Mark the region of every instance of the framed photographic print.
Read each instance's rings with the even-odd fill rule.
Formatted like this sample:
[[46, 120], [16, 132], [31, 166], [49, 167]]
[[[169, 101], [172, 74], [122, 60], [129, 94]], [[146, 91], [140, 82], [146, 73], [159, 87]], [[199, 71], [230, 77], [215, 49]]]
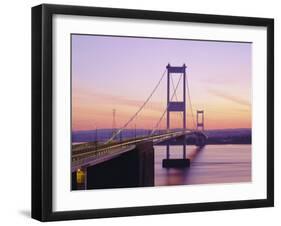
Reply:
[[41, 221], [47, 221], [201, 211], [274, 206], [274, 198], [274, 23], [274, 19], [152, 11], [43, 4], [32, 8], [32, 217]]

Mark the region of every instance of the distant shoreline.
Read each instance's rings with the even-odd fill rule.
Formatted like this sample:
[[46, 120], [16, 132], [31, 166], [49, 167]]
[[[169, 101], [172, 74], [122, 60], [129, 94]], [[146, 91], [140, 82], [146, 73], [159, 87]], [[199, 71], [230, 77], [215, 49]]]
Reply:
[[[211, 130], [207, 130], [203, 132], [208, 136], [207, 144], [217, 144], [215, 145], [222, 144], [252, 144], [252, 133], [250, 128], [242, 129], [229, 129]], [[97, 129], [99, 130], [80, 131], [72, 132], [72, 143], [91, 142], [95, 142], [96, 140], [99, 142], [103, 142], [109, 139], [112, 135], [114, 130], [112, 129]], [[136, 136], [146, 136], [150, 134], [152, 130], [139, 129], [133, 130], [135, 129], [127, 129], [117, 136], [116, 140], [120, 140], [133, 138]], [[187, 139], [189, 144], [196, 143], [192, 138]]]

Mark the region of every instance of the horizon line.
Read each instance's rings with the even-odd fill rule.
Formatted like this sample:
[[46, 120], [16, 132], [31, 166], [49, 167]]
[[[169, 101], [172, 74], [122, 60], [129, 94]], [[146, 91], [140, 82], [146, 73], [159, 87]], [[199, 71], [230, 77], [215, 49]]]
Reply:
[[[209, 129], [205, 129], [204, 131], [221, 130], [239, 130], [248, 129], [252, 130], [252, 128], [250, 127], [247, 128], [243, 127], [241, 128], [219, 128]], [[117, 130], [121, 128], [97, 128], [95, 129], [79, 130], [72, 130], [72, 134], [74, 132], [78, 132], [95, 131], [96, 129], [99, 130], [115, 130], [113, 129]], [[152, 131], [153, 129], [140, 128], [136, 128], [136, 130], [149, 130]], [[125, 130], [135, 130], [134, 128], [125, 128], [127, 129], [122, 129]], [[179, 128], [170, 128], [170, 130], [181, 129]], [[189, 128], [185, 128], [188, 130], [188, 129], [193, 130], [197, 130], [195, 129]], [[157, 129], [160, 130], [168, 130], [166, 129]]]

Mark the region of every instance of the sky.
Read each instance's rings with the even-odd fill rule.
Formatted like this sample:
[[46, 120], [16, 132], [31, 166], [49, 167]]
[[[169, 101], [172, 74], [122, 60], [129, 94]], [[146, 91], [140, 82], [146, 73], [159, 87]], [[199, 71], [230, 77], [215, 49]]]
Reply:
[[[187, 102], [187, 128], [194, 128], [194, 123], [196, 119], [196, 110], [204, 110], [205, 122], [205, 129], [251, 128], [251, 92], [252, 44], [248, 43], [168, 39], [85, 35], [73, 34], [71, 38], [72, 48], [71, 63], [72, 85], [72, 130], [75, 131], [117, 127], [122, 127], [139, 108], [148, 97], [160, 79], [165, 70], [168, 63], [172, 66], [181, 66], [186, 63], [186, 74], [192, 103]], [[126, 128], [135, 128], [154, 129], [166, 107], [167, 103], [167, 76], [166, 73], [158, 88], [144, 109]], [[171, 115], [171, 128], [182, 128], [182, 113], [174, 112]], [[172, 101], [182, 100], [182, 89], [178, 89]], [[174, 86], [179, 82], [180, 75], [172, 74]], [[159, 125], [160, 130], [166, 128], [166, 116]], [[113, 108], [115, 112], [115, 124], [113, 118]]]

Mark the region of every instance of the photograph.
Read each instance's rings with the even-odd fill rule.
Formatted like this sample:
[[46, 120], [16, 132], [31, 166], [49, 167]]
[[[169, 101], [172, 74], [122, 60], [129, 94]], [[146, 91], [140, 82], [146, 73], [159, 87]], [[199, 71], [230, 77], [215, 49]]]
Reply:
[[31, 217], [40, 221], [53, 221], [179, 213], [267, 207], [274, 207], [274, 18], [268, 18], [217, 13], [207, 14], [196, 12], [150, 10], [127, 8], [115, 8], [69, 5], [42, 4], [32, 7], [32, 148]]
[[241, 41], [233, 41], [130, 36], [72, 33], [70, 37], [71, 109], [71, 190], [110, 189], [118, 189], [142, 187], [209, 185], [210, 184], [252, 183], [252, 42]]

